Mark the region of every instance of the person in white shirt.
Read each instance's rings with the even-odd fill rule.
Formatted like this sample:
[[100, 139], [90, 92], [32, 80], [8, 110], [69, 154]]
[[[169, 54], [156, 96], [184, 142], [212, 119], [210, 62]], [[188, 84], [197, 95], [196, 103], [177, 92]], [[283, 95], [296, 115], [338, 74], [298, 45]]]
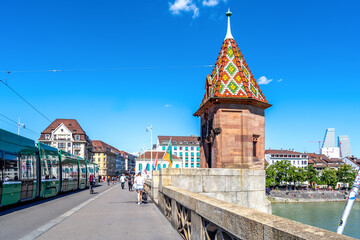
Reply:
[[142, 202], [142, 193], [144, 189], [144, 182], [145, 182], [143, 177], [141, 176], [141, 172], [139, 172], [136, 177], [135, 176], [134, 183], [137, 191], [138, 197], [137, 195], [138, 199], [138, 204], [141, 204]]
[[120, 178], [121, 186], [124, 191], [124, 187], [126, 179], [126, 178], [124, 174], [122, 174], [122, 176]]

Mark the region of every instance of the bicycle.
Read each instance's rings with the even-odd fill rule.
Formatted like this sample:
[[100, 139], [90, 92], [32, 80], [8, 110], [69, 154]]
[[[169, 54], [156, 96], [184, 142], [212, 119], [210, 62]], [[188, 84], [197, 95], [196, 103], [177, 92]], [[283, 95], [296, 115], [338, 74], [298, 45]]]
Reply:
[[94, 194], [94, 186], [93, 188], [94, 183], [92, 181], [90, 184], [90, 194]]

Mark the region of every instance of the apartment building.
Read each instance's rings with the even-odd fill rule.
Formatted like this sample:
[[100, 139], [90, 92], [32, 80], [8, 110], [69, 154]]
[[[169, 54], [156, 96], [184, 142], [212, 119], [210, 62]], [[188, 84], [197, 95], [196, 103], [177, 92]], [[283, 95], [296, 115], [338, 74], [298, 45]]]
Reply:
[[181, 168], [200, 168], [200, 144], [197, 136], [192, 135], [190, 136], [158, 136], [156, 147], [156, 151], [165, 151], [171, 138], [172, 144], [172, 151], [173, 155], [177, 156], [182, 159]]
[[285, 160], [289, 161], [292, 165], [296, 167], [300, 167], [305, 169], [308, 165], [308, 161], [309, 159], [308, 154], [304, 153], [297, 152], [290, 150], [276, 150], [268, 149], [270, 150], [265, 150], [265, 158], [266, 162], [270, 165], [275, 163], [278, 161]]
[[80, 125], [75, 119], [56, 119], [42, 132], [40, 137], [38, 141], [48, 145], [81, 157], [85, 159], [92, 160], [92, 142]]

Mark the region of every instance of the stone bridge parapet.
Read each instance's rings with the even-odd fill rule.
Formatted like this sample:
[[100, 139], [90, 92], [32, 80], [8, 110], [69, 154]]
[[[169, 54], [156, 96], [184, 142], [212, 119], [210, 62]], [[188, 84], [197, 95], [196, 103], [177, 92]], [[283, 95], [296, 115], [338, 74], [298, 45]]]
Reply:
[[[229, 239], [233, 240], [244, 239], [267, 239], [271, 240], [288, 239], [323, 239], [329, 240], [354, 239], [339, 234], [293, 221], [264, 212], [220, 199], [205, 195], [201, 191], [196, 192], [181, 188], [181, 179], [190, 177], [182, 174], [191, 172], [183, 169], [160, 169], [162, 170], [153, 172], [153, 179], [145, 181], [145, 188], [164, 216], [170, 221], [172, 225], [185, 240], [222, 240]], [[205, 169], [200, 176], [204, 177], [213, 170]], [[191, 188], [188, 184], [184, 183], [184, 187]], [[193, 169], [200, 173], [202, 169]], [[178, 183], [176, 179], [175, 174], [179, 178]], [[193, 178], [199, 177], [199, 174], [192, 177]], [[216, 185], [219, 181], [211, 183]], [[178, 186], [173, 186], [174, 181]], [[194, 184], [199, 184], [195, 180]]]

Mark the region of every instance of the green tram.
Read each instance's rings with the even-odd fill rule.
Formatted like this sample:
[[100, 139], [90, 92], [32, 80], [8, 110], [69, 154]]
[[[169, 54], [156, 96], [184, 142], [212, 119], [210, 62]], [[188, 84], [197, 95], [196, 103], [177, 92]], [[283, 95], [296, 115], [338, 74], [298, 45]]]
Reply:
[[36, 198], [46, 198], [55, 196], [61, 192], [66, 192], [89, 187], [89, 178], [92, 173], [97, 181], [95, 185], [98, 185], [99, 171], [97, 164], [88, 161], [79, 157], [57, 149], [39, 142], [36, 145], [34, 140], [22, 137], [4, 130], [0, 129], [0, 207]]

